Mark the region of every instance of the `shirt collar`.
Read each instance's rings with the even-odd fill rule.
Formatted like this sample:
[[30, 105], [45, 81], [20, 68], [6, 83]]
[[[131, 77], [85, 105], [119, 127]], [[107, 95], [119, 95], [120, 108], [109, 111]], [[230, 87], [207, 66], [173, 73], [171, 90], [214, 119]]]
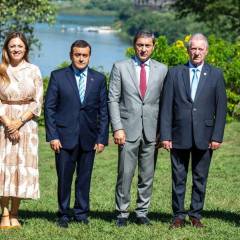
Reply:
[[81, 73], [83, 76], [87, 76], [87, 72], [88, 68], [87, 66], [84, 70], [80, 69], [82, 70], [76, 68], [72, 63], [72, 67], [74, 71], [75, 75], [79, 76]]
[[203, 62], [201, 65], [200, 65], [196, 67], [189, 61], [189, 65], [188, 63], [190, 69], [194, 68], [199, 70], [201, 73], [202, 68], [204, 64]]
[[[31, 68], [31, 64], [25, 60], [24, 60], [16, 66], [15, 69], [20, 70], [27, 68]], [[15, 68], [10, 64], [9, 64], [9, 68]]]
[[[136, 56], [133, 58], [135, 66], [140, 66], [142, 63], [138, 57]], [[148, 60], [144, 62], [145, 66], [150, 66], [150, 59], [148, 59]]]

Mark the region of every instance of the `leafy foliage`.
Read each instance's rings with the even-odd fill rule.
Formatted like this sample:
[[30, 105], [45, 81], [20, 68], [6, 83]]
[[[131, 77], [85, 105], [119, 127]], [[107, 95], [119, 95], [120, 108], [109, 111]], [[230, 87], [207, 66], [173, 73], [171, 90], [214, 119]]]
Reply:
[[36, 1], [28, 0], [1, 0], [0, 3], [0, 44], [5, 38], [6, 34], [11, 31], [20, 31], [24, 32], [28, 40], [30, 46], [33, 44], [37, 44], [38, 40], [34, 36], [34, 28], [33, 23], [53, 23], [55, 15], [55, 10], [52, 3], [48, 0], [34, 0]]
[[100, 0], [102, 1], [96, 0], [89, 0], [89, 2], [86, 7], [88, 9], [98, 8], [99, 9], [109, 11], [115, 11], [119, 10], [119, 9], [122, 5], [123, 4], [129, 2], [126, 0]]
[[152, 11], [148, 9], [134, 9], [133, 6], [122, 6], [119, 11], [118, 16], [119, 21], [121, 21], [122, 30], [130, 36], [134, 36], [137, 31], [144, 29], [154, 32], [156, 36], [165, 35], [170, 42], [172, 42], [178, 38], [182, 38], [186, 35], [192, 32], [202, 32], [207, 34], [211, 31], [203, 24], [197, 24], [193, 21], [193, 17], [189, 16], [183, 19], [176, 20], [175, 16], [176, 14], [175, 12], [171, 11], [166, 12]]
[[[224, 74], [225, 81], [227, 90], [228, 102], [228, 121], [235, 119], [240, 119], [240, 42], [231, 43], [226, 41], [222, 39], [217, 38], [213, 35], [211, 35], [208, 40], [209, 40], [209, 53], [206, 60], [211, 64], [222, 69]], [[188, 60], [188, 56], [186, 46], [190, 36], [186, 36], [183, 40], [178, 40], [171, 44], [168, 44], [167, 38], [165, 36], [161, 36], [157, 38], [156, 45], [153, 53], [152, 58], [164, 63], [170, 66], [174, 66], [178, 64], [185, 64]], [[134, 55], [134, 51], [132, 47], [127, 50], [127, 55], [130, 56]]]
[[195, 16], [197, 22], [205, 22], [208, 26], [212, 28], [212, 32], [219, 36], [223, 37], [227, 39], [232, 40], [236, 39], [236, 37], [240, 37], [240, 0], [224, 0], [226, 1], [218, 0], [210, 0], [206, 1], [192, 0], [176, 0], [173, 6], [177, 11], [180, 18], [184, 17], [190, 14]]

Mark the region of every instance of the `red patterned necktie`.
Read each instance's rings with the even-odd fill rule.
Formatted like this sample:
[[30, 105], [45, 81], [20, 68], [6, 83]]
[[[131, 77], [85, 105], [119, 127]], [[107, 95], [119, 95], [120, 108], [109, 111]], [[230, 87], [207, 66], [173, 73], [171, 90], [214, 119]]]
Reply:
[[140, 74], [140, 83], [139, 88], [140, 86], [140, 91], [142, 99], [144, 98], [147, 86], [146, 83], [147, 85], [146, 80], [146, 75], [145, 64], [143, 63], [139, 66], [141, 67]]

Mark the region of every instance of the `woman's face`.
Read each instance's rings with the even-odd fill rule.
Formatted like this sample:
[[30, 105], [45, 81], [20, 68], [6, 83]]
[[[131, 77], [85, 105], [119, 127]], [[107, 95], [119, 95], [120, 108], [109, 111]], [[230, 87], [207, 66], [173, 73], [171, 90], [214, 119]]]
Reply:
[[16, 65], [17, 65], [23, 60], [26, 50], [24, 42], [19, 38], [17, 37], [12, 39], [11, 39], [8, 44], [8, 51], [11, 64]]

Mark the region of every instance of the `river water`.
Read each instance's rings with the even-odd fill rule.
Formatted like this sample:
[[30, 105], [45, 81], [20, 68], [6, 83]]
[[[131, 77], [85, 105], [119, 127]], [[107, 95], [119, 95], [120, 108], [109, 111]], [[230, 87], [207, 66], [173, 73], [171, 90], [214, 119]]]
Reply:
[[82, 16], [60, 15], [56, 19], [56, 24], [52, 26], [45, 24], [36, 24], [35, 29], [35, 34], [42, 44], [40, 50], [34, 49], [30, 55], [31, 62], [39, 66], [43, 76], [49, 76], [51, 71], [57, 68], [62, 63], [65, 61], [69, 61], [69, 52], [71, 44], [78, 39], [82, 39], [88, 41], [92, 47], [92, 54], [90, 62], [91, 67], [99, 68], [106, 72], [110, 72], [113, 63], [126, 58], [125, 53], [128, 46], [129, 48], [129, 43], [120, 39], [116, 33], [107, 33], [89, 32], [83, 29], [90, 27], [109, 26], [113, 23], [114, 19], [113, 17], [105, 16]]

